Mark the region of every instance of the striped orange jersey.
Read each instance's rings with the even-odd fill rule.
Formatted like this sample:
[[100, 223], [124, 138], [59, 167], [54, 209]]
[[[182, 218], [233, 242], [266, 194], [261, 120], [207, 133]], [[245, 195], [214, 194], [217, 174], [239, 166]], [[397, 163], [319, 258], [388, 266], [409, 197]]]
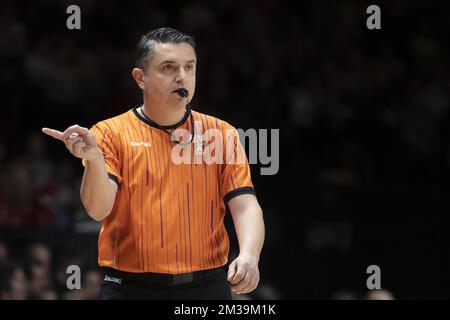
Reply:
[[[99, 256], [99, 265], [129, 272], [150, 272], [176, 274], [218, 267], [227, 263], [229, 248], [229, 239], [224, 225], [225, 203], [235, 196], [247, 193], [254, 193], [248, 162], [244, 151], [244, 161], [240, 163], [225, 161], [208, 162], [204, 160], [176, 164], [172, 159], [173, 148], [178, 144], [170, 139], [172, 134], [145, 118], [134, 108], [118, 116], [99, 122], [92, 127], [91, 131], [95, 134], [97, 143], [102, 151], [110, 178], [115, 179], [119, 186], [113, 209], [109, 216], [103, 220], [98, 242]], [[194, 160], [208, 144], [208, 133], [214, 129], [222, 133], [222, 145], [226, 149], [235, 148], [243, 152], [242, 144], [236, 138], [232, 144], [226, 138], [229, 132], [233, 132], [237, 137], [237, 130], [224, 121], [195, 111], [187, 111], [178, 128], [190, 133], [195, 133], [195, 137], [204, 135], [205, 141], [191, 144], [189, 157]], [[228, 153], [224, 150], [222, 158], [226, 157]]]

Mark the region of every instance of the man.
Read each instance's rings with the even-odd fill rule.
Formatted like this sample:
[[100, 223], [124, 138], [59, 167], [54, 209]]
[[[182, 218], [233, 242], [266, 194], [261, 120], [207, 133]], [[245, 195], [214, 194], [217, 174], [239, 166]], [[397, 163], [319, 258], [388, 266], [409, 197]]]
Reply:
[[[190, 103], [195, 91], [197, 57], [194, 38], [170, 28], [161, 28], [144, 35], [138, 45], [136, 66], [132, 71], [132, 76], [143, 93], [143, 105], [132, 109], [116, 117], [99, 122], [90, 130], [74, 124], [63, 132], [43, 127], [43, 132], [62, 141], [73, 155], [82, 159], [85, 167], [80, 193], [82, 202], [91, 218], [103, 222], [99, 238], [99, 263], [104, 274], [101, 294], [103, 299], [231, 299], [231, 291], [239, 294], [253, 291], [259, 283], [258, 262], [264, 239], [264, 226], [262, 212], [255, 195], [246, 158], [243, 164], [230, 161], [209, 163], [202, 162], [178, 163], [173, 158], [174, 148], [186, 148], [189, 158], [204, 147], [197, 140], [212, 128], [223, 133], [225, 150], [231, 146], [225, 139], [229, 131], [236, 133], [235, 129], [224, 121], [191, 110]], [[227, 275], [223, 267], [228, 263], [229, 241], [224, 225], [225, 204], [230, 208], [239, 242], [239, 255], [229, 266]], [[188, 132], [188, 137], [173, 134], [176, 130]], [[242, 151], [242, 146], [238, 141], [234, 147]]]

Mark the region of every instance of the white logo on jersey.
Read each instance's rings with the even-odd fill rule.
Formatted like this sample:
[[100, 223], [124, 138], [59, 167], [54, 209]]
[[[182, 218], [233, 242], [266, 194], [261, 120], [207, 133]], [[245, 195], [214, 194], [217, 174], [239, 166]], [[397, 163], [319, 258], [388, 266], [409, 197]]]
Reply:
[[147, 147], [151, 147], [151, 143], [147, 142], [143, 142], [143, 141], [140, 142], [130, 141], [130, 145], [133, 147], [137, 147], [142, 146]]

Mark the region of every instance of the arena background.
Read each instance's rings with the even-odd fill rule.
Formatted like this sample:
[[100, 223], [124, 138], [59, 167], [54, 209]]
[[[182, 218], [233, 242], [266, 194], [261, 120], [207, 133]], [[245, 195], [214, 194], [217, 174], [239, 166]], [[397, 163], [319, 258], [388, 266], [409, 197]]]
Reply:
[[[62, 129], [75, 123], [89, 127], [98, 121], [123, 112], [141, 101], [139, 92], [130, 75], [136, 42], [148, 30], [169, 25], [196, 37], [199, 62], [194, 109], [221, 118], [242, 129], [280, 129], [280, 169], [275, 176], [260, 176], [260, 165], [252, 165], [253, 180], [265, 217], [267, 236], [260, 263], [262, 281], [257, 291], [243, 298], [254, 299], [369, 299], [366, 283], [368, 265], [379, 265], [385, 297], [397, 299], [450, 298], [449, 175], [450, 110], [449, 105], [449, 20], [445, 1], [255, 1], [82, 1], [45, 1], [3, 0], [0, 6], [0, 88], [1, 92], [0, 145], [0, 299], [94, 299], [98, 297], [100, 278], [96, 268], [96, 243], [99, 225], [88, 218], [80, 203], [79, 191], [82, 168], [80, 161], [70, 156], [63, 145], [40, 133], [43, 126]], [[83, 275], [82, 290], [67, 291], [65, 284], [69, 264], [81, 265]], [[81, 7], [81, 30], [68, 30], [66, 9], [71, 3]], [[372, 3], [381, 8], [381, 30], [368, 30], [366, 9]], [[237, 253], [236, 240], [231, 228], [233, 255]]]

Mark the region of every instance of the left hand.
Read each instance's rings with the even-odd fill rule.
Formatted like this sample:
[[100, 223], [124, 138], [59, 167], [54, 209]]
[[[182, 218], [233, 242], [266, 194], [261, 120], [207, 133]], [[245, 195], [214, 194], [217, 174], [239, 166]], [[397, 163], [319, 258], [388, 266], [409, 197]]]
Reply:
[[248, 293], [256, 289], [260, 280], [260, 276], [258, 266], [258, 258], [250, 255], [239, 255], [230, 265], [228, 271], [228, 275], [227, 279], [232, 285], [231, 290], [235, 293], [239, 294]]

